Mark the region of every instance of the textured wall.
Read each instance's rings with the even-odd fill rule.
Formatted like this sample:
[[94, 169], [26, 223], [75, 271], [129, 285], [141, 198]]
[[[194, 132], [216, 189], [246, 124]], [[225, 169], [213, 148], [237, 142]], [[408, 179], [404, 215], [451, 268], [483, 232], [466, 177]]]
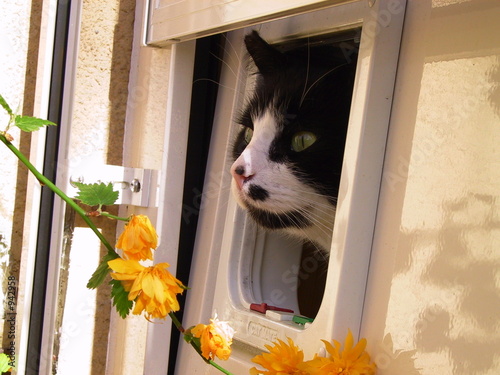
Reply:
[[[82, 2], [80, 38], [77, 53], [77, 64], [71, 123], [62, 125], [71, 127], [71, 132], [67, 163], [73, 166], [92, 160], [96, 168], [108, 164], [121, 166], [123, 157], [123, 140], [128, 93], [129, 78], [135, 15], [135, 0], [94, 0]], [[83, 372], [104, 374], [106, 369], [111, 310], [109, 288], [105, 284], [94, 294], [90, 295], [89, 315], [75, 316], [71, 306], [64, 306], [57, 318], [61, 325], [62, 338], [66, 330], [68, 340], [61, 342], [61, 349], [58, 355], [58, 368], [61, 374], [77, 365]], [[86, 295], [85, 283], [72, 281], [82, 277], [74, 272], [78, 270], [78, 254], [86, 253], [97, 260], [104, 250], [98, 247], [88, 248], [85, 241], [74, 241], [68, 255], [70, 259], [68, 277], [62, 281], [68, 284], [67, 294], [60, 296], [63, 300], [75, 294]], [[107, 220], [101, 221], [99, 225], [105, 234], [112, 244], [116, 235], [114, 222]], [[80, 350], [81, 356], [75, 355], [82, 341], [87, 343], [86, 347]], [[76, 325], [80, 330], [78, 336], [70, 336]], [[93, 324], [86, 328], [90, 319]], [[87, 332], [93, 327], [94, 332]], [[77, 221], [76, 226], [83, 225]]]
[[[30, 1], [23, 2], [9, 2], [0, 6], [0, 16], [3, 21], [0, 24], [0, 93], [7, 101], [14, 110], [22, 111], [24, 99], [24, 88], [27, 63], [29, 24], [29, 18], [31, 7]], [[2, 174], [0, 181], [0, 234], [5, 244], [10, 248], [12, 242], [11, 238], [12, 234], [11, 225], [13, 219], [15, 199], [13, 188], [17, 183], [17, 162], [14, 156], [2, 145], [0, 161], [0, 167]], [[4, 129], [8, 121], [8, 116], [2, 108], [0, 114], [0, 129]], [[15, 138], [14, 144], [19, 147], [20, 133], [14, 129], [10, 132]]]
[[[141, 20], [143, 16], [142, 2], [137, 2], [136, 19], [131, 65], [123, 150], [123, 165], [130, 167], [161, 170], [162, 162], [167, 93], [171, 49], [155, 49], [142, 46]], [[112, 313], [108, 357], [108, 364], [106, 370], [108, 374], [122, 374], [143, 373], [145, 356], [147, 328], [152, 325], [142, 317], [132, 316], [124, 320]], [[147, 214], [155, 225], [158, 210], [154, 207], [149, 208], [129, 207], [120, 207], [121, 215], [138, 214]]]
[[[33, 102], [39, 30], [41, 1], [18, 1], [4, 3], [0, 8], [0, 64], [0, 93], [7, 101], [13, 110], [26, 115], [33, 115]], [[25, 168], [18, 165], [17, 159], [2, 144], [0, 152], [0, 168], [1, 172], [0, 187], [0, 272], [2, 276], [0, 296], [3, 300], [7, 276], [15, 277], [19, 286], [21, 278], [20, 272], [21, 262], [24, 214], [26, 204], [27, 172]], [[25, 153], [29, 154], [30, 135], [26, 134], [21, 135], [15, 128], [8, 132], [16, 138], [13, 143]], [[8, 117], [5, 111], [0, 109], [0, 129], [3, 130], [7, 124]], [[3, 335], [2, 348], [7, 349], [10, 345], [7, 335]], [[16, 345], [19, 344], [20, 329], [19, 324], [16, 328]], [[22, 307], [22, 299], [16, 301], [18, 307]], [[3, 330], [9, 329], [1, 320]], [[17, 295], [22, 295], [24, 291], [21, 287]], [[4, 317], [3, 308], [0, 308], [0, 316]], [[22, 309], [17, 313], [22, 316]]]
[[69, 159], [86, 157], [93, 154], [98, 154], [97, 158], [105, 164], [121, 165], [122, 159], [123, 131], [128, 91], [128, 81], [134, 17], [134, 2], [129, 0], [111, 0], [107, 1], [87, 1], [83, 3], [80, 43], [78, 53], [78, 66], [76, 81]]
[[[71, 144], [68, 156], [70, 164], [76, 165], [91, 158], [96, 164], [111, 164], [150, 169], [161, 169], [163, 147], [165, 110], [167, 95], [170, 49], [148, 49], [141, 44], [142, 2], [137, 3], [131, 0], [116, 0], [98, 1], [83, 2], [80, 42], [78, 50], [78, 69], [76, 75], [75, 97], [71, 130]], [[92, 373], [123, 374], [142, 373], [145, 354], [146, 333], [149, 323], [142, 317], [132, 316], [124, 320], [111, 311], [110, 320], [104, 311], [109, 311], [109, 295], [104, 294], [99, 302], [100, 306], [94, 338], [94, 350], [92, 358]], [[147, 214], [154, 224], [158, 210], [122, 206], [119, 215], [125, 216], [135, 213]], [[77, 250], [73, 244], [73, 252]]]
[[[403, 374], [500, 374], [500, 314], [500, 287], [499, 280], [500, 252], [500, 190], [500, 133], [499, 129], [500, 109], [500, 28], [498, 23], [500, 8], [498, 2], [482, 1], [413, 1], [408, 3], [390, 128], [381, 198], [363, 322], [364, 336], [387, 340], [378, 347], [372, 340], [373, 355], [379, 362], [380, 375]], [[396, 349], [410, 352], [415, 360], [395, 354]]]

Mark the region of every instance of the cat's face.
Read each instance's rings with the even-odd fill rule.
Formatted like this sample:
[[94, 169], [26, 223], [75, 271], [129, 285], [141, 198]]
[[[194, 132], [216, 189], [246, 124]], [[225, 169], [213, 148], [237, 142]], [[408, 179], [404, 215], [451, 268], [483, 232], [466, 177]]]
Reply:
[[330, 243], [340, 176], [352, 89], [354, 68], [339, 55], [339, 51], [326, 48], [298, 50], [282, 53], [267, 43], [254, 31], [245, 37], [245, 43], [248, 51], [259, 71], [254, 92], [239, 120], [243, 127], [236, 139], [233, 150], [234, 162], [230, 170], [233, 176], [232, 189], [239, 203], [257, 223], [268, 229], [281, 229], [310, 240], [326, 250]]

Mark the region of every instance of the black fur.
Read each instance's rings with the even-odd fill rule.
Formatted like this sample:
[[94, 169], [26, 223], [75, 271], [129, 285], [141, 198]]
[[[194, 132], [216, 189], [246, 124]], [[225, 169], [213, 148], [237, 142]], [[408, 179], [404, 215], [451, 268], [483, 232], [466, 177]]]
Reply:
[[[267, 156], [270, 161], [286, 164], [296, 177], [319, 193], [325, 195], [333, 206], [337, 200], [354, 79], [356, 60], [352, 55], [345, 57], [341, 48], [326, 45], [318, 47], [307, 46], [283, 52], [265, 42], [256, 31], [245, 36], [245, 45], [258, 70], [256, 86], [254, 92], [238, 121], [241, 125], [253, 129], [253, 119], [270, 107], [274, 108], [274, 117], [278, 119], [279, 131], [277, 137], [273, 140]], [[271, 213], [256, 207], [247, 207], [249, 214], [262, 226], [273, 229], [282, 228], [289, 226], [307, 226], [313, 224], [299, 212], [288, 212], [284, 214]], [[294, 151], [291, 147], [292, 137], [299, 131], [309, 131], [314, 133], [318, 139], [310, 147], [300, 152]], [[273, 198], [267, 191], [258, 186], [250, 186], [250, 197], [256, 201], [269, 200]], [[233, 150], [233, 156], [235, 161], [244, 150], [246, 145], [244, 130], [238, 134]]]

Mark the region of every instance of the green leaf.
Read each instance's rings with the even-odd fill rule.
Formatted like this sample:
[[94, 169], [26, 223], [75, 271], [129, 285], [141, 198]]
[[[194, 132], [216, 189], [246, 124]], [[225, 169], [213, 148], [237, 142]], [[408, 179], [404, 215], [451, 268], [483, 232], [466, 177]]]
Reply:
[[129, 293], [125, 290], [121, 282], [121, 281], [112, 279], [110, 283], [112, 285], [111, 296], [113, 301], [113, 305], [114, 305], [121, 318], [126, 318], [130, 312], [133, 305], [133, 301], [130, 301], [128, 298]]
[[10, 107], [6, 101], [3, 97], [4, 96], [0, 95], [0, 105], [7, 111], [9, 115], [12, 115], [13, 113], [12, 109]]
[[107, 262], [119, 257], [117, 253], [109, 252], [103, 256], [101, 262], [89, 280], [87, 284], [87, 288], [94, 289], [101, 285], [104, 280], [108, 274], [110, 270]]
[[39, 118], [29, 116], [25, 116], [17, 115], [15, 118], [15, 125], [23, 131], [30, 132], [38, 130], [42, 127], [50, 125], [55, 126], [56, 124], [48, 120], [44, 120]]
[[201, 347], [201, 343], [200, 338], [196, 337], [192, 334], [192, 329], [196, 327], [194, 326], [192, 326], [188, 328], [183, 332], [183, 337], [184, 341], [191, 345], [194, 341], [194, 343], [196, 346]]
[[9, 363], [11, 360], [9, 356], [8, 356], [4, 353], [0, 353], [0, 374], [2, 374], [5, 372], [9, 371], [11, 368], [10, 364]]
[[[188, 343], [193, 345], [194, 344], [197, 348], [201, 347], [201, 342], [200, 338], [196, 337], [194, 337], [190, 331], [191, 330], [187, 330], [184, 334], [184, 341]], [[192, 328], [194, 328], [193, 326]]]
[[113, 186], [112, 183], [107, 184], [101, 183], [87, 184], [75, 182], [74, 184], [79, 188], [79, 192], [75, 198], [79, 199], [85, 204], [90, 206], [103, 205], [110, 205], [115, 203], [118, 198], [119, 192], [113, 190]]

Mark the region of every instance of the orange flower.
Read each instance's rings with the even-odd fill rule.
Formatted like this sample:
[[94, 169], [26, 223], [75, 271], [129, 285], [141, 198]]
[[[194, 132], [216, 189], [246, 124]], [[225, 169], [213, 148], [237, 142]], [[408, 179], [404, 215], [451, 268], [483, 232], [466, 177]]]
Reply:
[[234, 331], [227, 322], [219, 321], [216, 316], [212, 319], [210, 319], [210, 325], [199, 324], [190, 330], [194, 337], [200, 338], [202, 354], [204, 358], [213, 360], [216, 357], [222, 360], [228, 360], [231, 353], [231, 347]]
[[147, 259], [152, 260], [153, 258], [151, 250], [157, 248], [158, 237], [155, 229], [152, 225], [148, 217], [144, 215], [133, 215], [130, 220], [126, 225], [124, 230], [118, 239], [116, 247], [123, 250], [125, 258], [138, 261]]
[[300, 368], [310, 375], [373, 375], [377, 372], [375, 364], [370, 362], [370, 357], [365, 350], [366, 344], [366, 339], [361, 339], [353, 348], [353, 336], [349, 329], [345, 342], [343, 350], [341, 350], [341, 345], [338, 341], [333, 340], [334, 345], [322, 339], [330, 356], [326, 358], [317, 356], [313, 359], [302, 364]]
[[182, 293], [184, 287], [181, 282], [172, 275], [167, 269], [170, 265], [167, 263], [160, 263], [150, 267], [145, 267], [136, 261], [118, 258], [108, 262], [109, 267], [116, 272], [111, 273], [111, 277], [116, 280], [121, 280], [125, 290], [129, 292], [128, 299], [135, 302], [135, 306], [132, 312], [137, 315], [141, 314], [144, 310], [147, 319], [156, 318], [164, 319], [168, 313], [181, 309], [177, 300], [177, 294]]
[[252, 361], [260, 365], [268, 371], [259, 370], [254, 367], [249, 371], [251, 375], [267, 374], [270, 375], [303, 375], [307, 374], [299, 369], [299, 365], [303, 363], [303, 351], [296, 346], [291, 338], [288, 338], [288, 344], [278, 338], [278, 343], [274, 343], [274, 346], [266, 345], [265, 346], [270, 352], [255, 356]]

